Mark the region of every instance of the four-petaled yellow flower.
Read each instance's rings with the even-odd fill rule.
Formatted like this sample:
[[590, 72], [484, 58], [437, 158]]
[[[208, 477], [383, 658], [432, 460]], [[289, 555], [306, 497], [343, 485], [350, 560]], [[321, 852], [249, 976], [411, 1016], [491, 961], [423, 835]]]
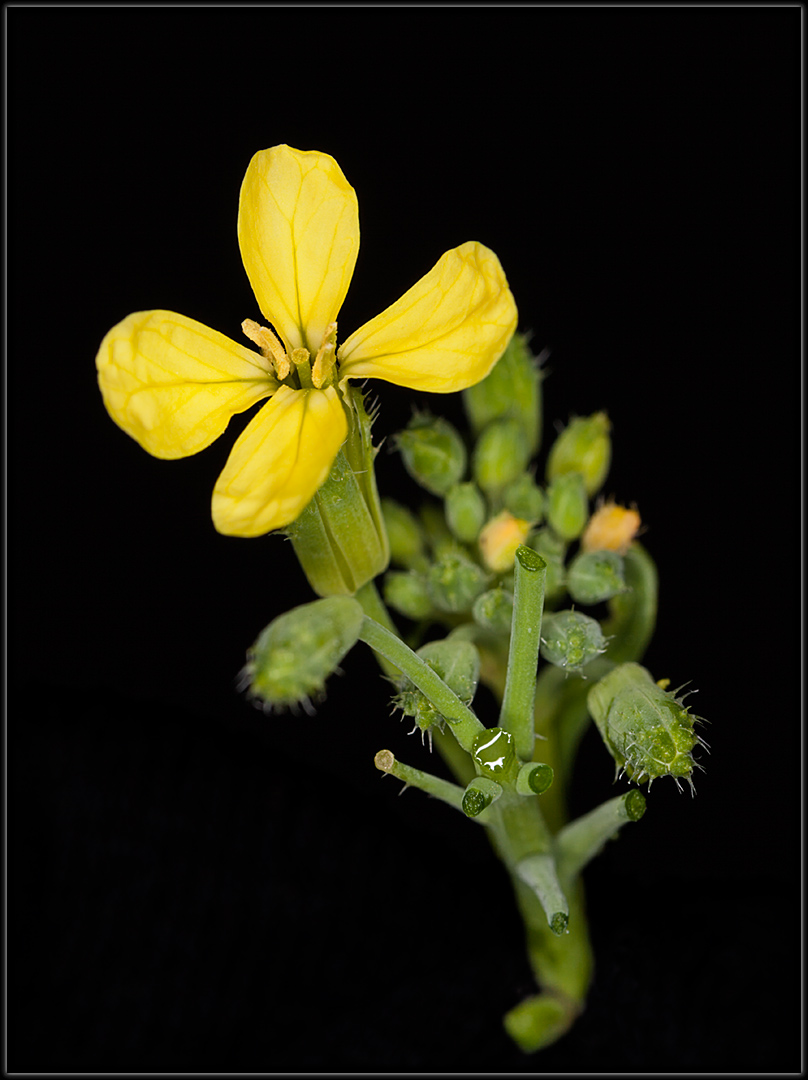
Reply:
[[241, 255], [261, 313], [272, 329], [246, 319], [241, 329], [261, 351], [256, 352], [191, 319], [163, 310], [133, 313], [105, 336], [96, 360], [103, 399], [112, 418], [147, 451], [160, 458], [179, 458], [200, 452], [223, 432], [232, 416], [269, 397], [237, 439], [213, 492], [212, 512], [215, 529], [227, 535], [257, 536], [294, 522], [325, 481], [352, 422], [345, 380], [377, 378], [422, 391], [456, 392], [483, 380], [502, 354], [517, 324], [516, 306], [497, 256], [479, 243], [469, 242], [445, 253], [435, 266], [395, 303], [352, 335], [336, 350], [336, 321], [353, 273], [359, 245], [358, 200], [335, 160], [326, 154], [281, 145], [257, 153], [250, 162], [240, 193], [238, 232]]

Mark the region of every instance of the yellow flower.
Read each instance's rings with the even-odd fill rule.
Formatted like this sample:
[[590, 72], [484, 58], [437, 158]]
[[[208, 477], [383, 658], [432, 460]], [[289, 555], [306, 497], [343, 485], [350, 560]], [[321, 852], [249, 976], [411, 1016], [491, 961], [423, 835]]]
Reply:
[[241, 326], [256, 352], [191, 319], [163, 310], [133, 313], [106, 334], [96, 358], [100, 389], [111, 418], [151, 454], [165, 459], [193, 455], [211, 444], [225, 429], [231, 417], [268, 398], [237, 439], [213, 491], [212, 514], [216, 530], [227, 535], [257, 536], [294, 522], [325, 481], [352, 422], [346, 379], [377, 378], [415, 389], [441, 393], [461, 390], [483, 379], [502, 354], [516, 326], [518, 311], [495, 253], [473, 241], [445, 253], [434, 267], [395, 303], [336, 347], [336, 320], [352, 276], [360, 241], [356, 194], [331, 156], [281, 145], [257, 153], [250, 162], [240, 192], [238, 235], [242, 259], [262, 315], [274, 330], [249, 319]]

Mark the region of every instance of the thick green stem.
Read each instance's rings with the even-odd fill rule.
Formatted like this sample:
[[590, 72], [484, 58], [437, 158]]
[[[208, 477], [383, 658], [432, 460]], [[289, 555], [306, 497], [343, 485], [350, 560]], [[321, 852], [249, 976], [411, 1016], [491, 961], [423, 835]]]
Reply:
[[523, 545], [517, 549], [514, 565], [514, 603], [506, 679], [499, 722], [499, 726], [514, 735], [516, 753], [522, 761], [532, 761], [535, 735], [534, 704], [536, 689], [536, 678], [546, 578], [546, 561], [530, 548]]

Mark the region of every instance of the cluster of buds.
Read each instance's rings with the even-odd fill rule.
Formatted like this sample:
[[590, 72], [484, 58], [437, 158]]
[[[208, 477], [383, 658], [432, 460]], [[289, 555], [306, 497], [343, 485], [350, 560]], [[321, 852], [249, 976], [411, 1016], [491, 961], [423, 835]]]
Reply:
[[577, 606], [598, 605], [627, 591], [624, 556], [640, 526], [638, 512], [598, 499], [611, 463], [610, 421], [604, 412], [573, 418], [549, 449], [542, 483], [537, 481], [535, 459], [541, 436], [541, 358], [531, 355], [525, 336], [516, 333], [498, 364], [484, 381], [462, 392], [471, 438], [467, 440], [444, 418], [418, 413], [395, 440], [408, 474], [431, 496], [416, 513], [392, 499], [381, 500], [388, 534], [392, 567], [384, 579], [384, 598], [392, 609], [423, 626], [438, 622], [450, 627], [469, 620], [488, 635], [509, 635], [511, 624], [514, 556], [521, 544], [534, 549], [547, 563], [545, 604], [547, 613], [541, 648], [543, 659], [572, 673], [581, 673], [587, 663], [605, 651], [607, 641], [596, 618], [578, 612]]

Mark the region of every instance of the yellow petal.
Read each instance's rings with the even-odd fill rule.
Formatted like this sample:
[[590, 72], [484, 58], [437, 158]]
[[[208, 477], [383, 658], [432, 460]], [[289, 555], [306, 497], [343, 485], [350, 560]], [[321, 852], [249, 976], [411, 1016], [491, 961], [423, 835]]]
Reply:
[[358, 204], [355, 193], [333, 157], [314, 151], [303, 152], [281, 145], [256, 153], [249, 164], [241, 189], [238, 220], [238, 235], [243, 262], [260, 309], [284, 340], [289, 351], [303, 347], [316, 355], [329, 323], [335, 320], [346, 294], [353, 273], [359, 246]]
[[99, 384], [106, 407], [115, 422], [153, 456], [170, 459], [192, 455], [208, 446], [224, 431], [231, 417], [274, 392], [279, 384], [268, 370], [264, 358], [198, 322], [172, 312], [157, 310], [131, 314], [105, 336], [96, 358]]
[[498, 360], [517, 326], [517, 309], [499, 260], [491, 250], [476, 242], [468, 242], [444, 254], [434, 267], [395, 303], [351, 335], [339, 350], [341, 376], [349, 378], [373, 377], [415, 389], [441, 393], [461, 390], [482, 380]]
[[343, 407], [334, 386], [324, 390], [295, 390], [282, 385], [275, 395], [250, 422], [236, 442], [215, 487], [212, 505], [213, 522], [217, 530], [226, 535], [253, 537], [280, 528], [296, 519], [326, 479], [336, 456], [347, 435], [347, 423]]

